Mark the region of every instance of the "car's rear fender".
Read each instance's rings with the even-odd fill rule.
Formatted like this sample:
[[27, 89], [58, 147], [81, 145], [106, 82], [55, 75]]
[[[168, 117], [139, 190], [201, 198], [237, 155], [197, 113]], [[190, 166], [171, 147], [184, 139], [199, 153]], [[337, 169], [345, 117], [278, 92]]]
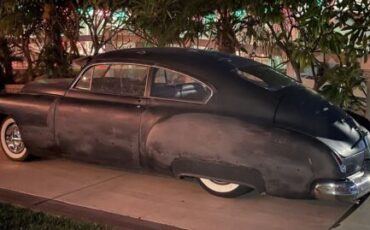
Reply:
[[[183, 175], [192, 174], [204, 177], [212, 177], [242, 184], [249, 184], [258, 189], [265, 188], [266, 192], [274, 195], [296, 197], [304, 197], [310, 194], [311, 184], [317, 178], [338, 178], [342, 176], [329, 148], [316, 140], [296, 132], [272, 127], [265, 127], [244, 121], [237, 118], [205, 113], [184, 113], [165, 118], [154, 124], [148, 133], [145, 143], [145, 158], [150, 167], [159, 170], [173, 171], [177, 175]], [[196, 169], [188, 163], [179, 164], [183, 159], [190, 160], [195, 164], [201, 163], [215, 165], [208, 169], [204, 166]], [[234, 169], [241, 169], [239, 177], [235, 177]], [[249, 173], [259, 179], [251, 182]]]
[[285, 128], [299, 132], [317, 139], [331, 148], [341, 157], [345, 158], [358, 153], [364, 149], [363, 141], [358, 141], [362, 138], [355, 120], [342, 110], [329, 102], [313, 91], [300, 86], [291, 86], [281, 91], [281, 93], [285, 95], [282, 99], [276, 111], [274, 122], [279, 127]]

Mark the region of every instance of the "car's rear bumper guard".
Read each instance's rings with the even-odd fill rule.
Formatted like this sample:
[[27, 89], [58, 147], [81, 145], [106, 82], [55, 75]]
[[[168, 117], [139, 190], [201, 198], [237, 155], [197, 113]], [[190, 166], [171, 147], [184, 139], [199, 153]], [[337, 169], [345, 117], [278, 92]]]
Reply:
[[321, 199], [336, 199], [346, 201], [355, 201], [360, 198], [369, 193], [370, 193], [370, 172], [366, 171], [362, 171], [352, 175], [345, 180], [339, 181], [325, 181], [316, 183], [313, 191], [316, 198]]

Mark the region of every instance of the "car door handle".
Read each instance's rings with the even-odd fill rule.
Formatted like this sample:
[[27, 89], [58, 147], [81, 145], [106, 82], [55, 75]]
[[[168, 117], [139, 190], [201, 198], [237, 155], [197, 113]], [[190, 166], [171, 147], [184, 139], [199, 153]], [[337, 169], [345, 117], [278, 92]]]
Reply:
[[136, 105], [136, 108], [140, 109], [142, 106], [140, 105]]

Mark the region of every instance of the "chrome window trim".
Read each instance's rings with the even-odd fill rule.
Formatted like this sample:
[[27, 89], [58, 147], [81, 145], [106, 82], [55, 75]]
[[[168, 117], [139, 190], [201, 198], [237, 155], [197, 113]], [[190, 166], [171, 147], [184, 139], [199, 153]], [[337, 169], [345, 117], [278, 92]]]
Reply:
[[186, 76], [192, 78], [190, 79], [195, 79], [195, 81], [197, 81], [205, 85], [210, 91], [210, 95], [205, 100], [201, 101], [197, 101], [181, 99], [167, 98], [151, 96], [151, 87], [153, 83], [153, 77], [155, 76], [151, 76], [152, 80], [151, 78], [152, 82], [149, 84], [150, 88], [148, 90], [148, 98], [158, 99], [168, 101], [183, 102], [187, 103], [200, 104], [208, 104], [208, 103], [213, 96], [214, 94], [214, 87], [211, 87], [210, 84], [204, 82], [195, 77], [190, 76], [190, 75], [183, 72], [182, 72], [159, 65], [152, 65], [152, 68], [160, 68], [178, 73]]
[[[211, 84], [204, 82], [195, 77], [190, 76], [190, 75], [164, 66], [129, 62], [120, 62], [114, 61], [116, 62], [104, 62], [94, 63], [86, 66], [81, 70], [79, 74], [72, 83], [68, 90], [75, 90], [84, 92], [89, 93], [95, 93], [90, 91], [90, 89], [81, 89], [75, 87], [80, 79], [88, 69], [98, 65], [114, 65], [112, 64], [135, 65], [148, 67], [145, 85], [144, 93], [141, 97], [145, 98], [162, 100], [195, 104], [207, 104], [214, 95], [215, 89]], [[210, 90], [210, 94], [206, 100], [202, 101], [196, 101], [179, 99], [175, 99], [158, 97], [150, 96], [152, 83], [148, 81], [153, 79], [151, 75], [150, 77], [151, 71], [155, 68], [160, 68], [164, 69], [185, 75], [203, 84]], [[129, 97], [133, 96], [127, 95], [122, 95], [110, 94], [98, 93], [104, 95], [111, 95]], [[90, 83], [91, 84], [92, 80]]]
[[[125, 97], [138, 97], [142, 98], [146, 95], [147, 87], [151, 65], [141, 64], [141, 63], [121, 62], [102, 62], [100, 63], [94, 63], [86, 66], [81, 70], [79, 74], [76, 78], [72, 83], [68, 90], [75, 90], [84, 92], [88, 93], [92, 93], [104, 95], [122, 96]], [[144, 86], [145, 86], [143, 95], [140, 96], [124, 95], [113, 94], [97, 92], [92, 92], [91, 89], [92, 79], [90, 82], [90, 87], [89, 89], [85, 89], [77, 88], [76, 86], [80, 79], [85, 73], [87, 71], [91, 68], [96, 66], [99, 65], [110, 65], [108, 66], [115, 65], [133, 65], [147, 67], [146, 79], [145, 82]], [[92, 74], [91, 78], [93, 76], [93, 72]]]
[[204, 105], [208, 103], [209, 99], [206, 101], [196, 101], [186, 100], [176, 99], [166, 98], [158, 97], [150, 96], [147, 98], [154, 99], [168, 101], [179, 102], [183, 103], [198, 104]]

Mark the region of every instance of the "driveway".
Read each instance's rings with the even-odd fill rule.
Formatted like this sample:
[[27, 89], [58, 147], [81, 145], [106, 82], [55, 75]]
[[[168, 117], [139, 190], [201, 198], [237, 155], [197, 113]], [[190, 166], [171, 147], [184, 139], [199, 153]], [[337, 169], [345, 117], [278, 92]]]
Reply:
[[199, 185], [191, 181], [183, 181], [161, 176], [130, 172], [60, 159], [42, 159], [24, 163], [12, 162], [5, 158], [0, 151], [0, 188], [45, 198], [34, 205], [42, 205], [56, 201], [130, 217], [162, 224], [188, 229], [285, 229], [328, 229], [346, 212], [351, 205], [343, 203], [313, 200], [291, 200], [252, 193], [236, 199], [229, 199], [221, 198], [210, 195], [201, 189]]

